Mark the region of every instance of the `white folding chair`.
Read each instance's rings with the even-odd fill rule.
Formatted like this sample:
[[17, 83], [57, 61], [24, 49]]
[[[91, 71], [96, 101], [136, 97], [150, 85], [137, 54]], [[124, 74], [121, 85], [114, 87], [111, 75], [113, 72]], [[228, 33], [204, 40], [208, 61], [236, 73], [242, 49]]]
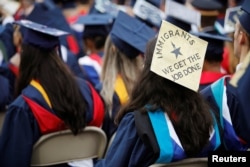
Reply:
[[181, 161], [174, 162], [167, 164], [155, 164], [148, 166], [151, 167], [208, 167], [208, 158], [186, 158], [188, 159], [179, 160]]
[[104, 154], [107, 143], [107, 139], [106, 135], [102, 129], [97, 127], [91, 126], [87, 126], [79, 133], [75, 137], [69, 129], [48, 134], [44, 135], [37, 141], [33, 147], [31, 162], [31, 166], [46, 166], [60, 164], [79, 160], [95, 158], [102, 158]]

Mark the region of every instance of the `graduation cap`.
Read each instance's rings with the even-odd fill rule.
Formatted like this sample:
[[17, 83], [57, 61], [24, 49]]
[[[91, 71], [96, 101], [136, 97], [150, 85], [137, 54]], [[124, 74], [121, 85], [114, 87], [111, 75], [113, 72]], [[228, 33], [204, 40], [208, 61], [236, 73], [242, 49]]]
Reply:
[[198, 91], [199, 87], [200, 80], [207, 44], [207, 42], [172, 24], [168, 22], [163, 20], [158, 34], [157, 40], [154, 51], [151, 65], [150, 70], [160, 76], [194, 91]]
[[233, 7], [227, 8], [225, 16], [225, 18], [223, 18], [216, 20], [215, 24], [215, 28], [222, 34], [226, 34], [234, 32], [235, 28], [235, 24], [237, 20], [238, 20], [240, 16], [243, 12], [241, 9], [241, 6], [235, 6], [237, 7]]
[[156, 6], [144, 0], [137, 0], [134, 5], [133, 10], [134, 14], [141, 19], [147, 23], [156, 27], [160, 27], [161, 21], [162, 20], [165, 18], [165, 15], [163, 11], [161, 10]]
[[112, 42], [113, 42], [116, 47], [123, 53], [127, 56], [131, 58], [138, 56], [140, 53], [144, 53], [145, 51], [146, 44], [149, 40], [155, 36], [156, 32], [145, 24], [145, 23], [135, 18], [130, 16], [124, 12], [120, 11], [113, 25], [112, 29], [110, 33]]
[[109, 0], [95, 0], [95, 4], [93, 6], [91, 10], [91, 13], [106, 13], [110, 14], [114, 17], [116, 17], [118, 14], [119, 10], [121, 10], [121, 6], [114, 3]]
[[48, 27], [45, 25], [40, 24], [27, 20], [18, 20], [20, 21], [15, 21], [14, 23], [21, 26], [23, 35], [23, 43], [25, 44], [29, 44], [39, 48], [46, 49], [50, 50], [53, 49], [60, 44], [59, 39], [60, 36], [67, 35], [68, 33], [64, 31], [53, 28]]
[[198, 10], [202, 12], [201, 13], [205, 15], [209, 13], [206, 13], [206, 11], [214, 11], [219, 10], [223, 8], [223, 5], [217, 1], [213, 0], [194, 0], [192, 1], [191, 2], [192, 6]]
[[223, 7], [223, 5], [217, 1], [213, 0], [193, 0], [186, 6], [188, 6], [193, 9], [196, 10], [201, 13], [201, 21], [200, 26], [199, 28], [201, 29], [205, 27], [214, 27], [215, 22], [217, 19], [219, 14]]
[[240, 23], [245, 30], [246, 30], [249, 35], [250, 33], [250, 1], [248, 0], [244, 0], [244, 1], [241, 6], [241, 8], [244, 12], [243, 13], [239, 18]]
[[107, 36], [109, 33], [112, 27], [112, 24], [114, 20], [114, 18], [112, 15], [108, 14], [87, 14], [89, 15], [81, 16], [79, 17], [76, 23], [79, 24], [83, 24], [84, 26], [83, 38], [98, 36]]
[[155, 6], [159, 8], [161, 6], [162, 0], [147, 0], [148, 2]]
[[208, 42], [207, 51], [206, 49], [205, 59], [209, 61], [221, 61], [223, 60], [224, 44], [225, 41], [232, 42], [232, 38], [228, 37], [227, 35], [223, 35], [219, 33], [215, 29], [213, 30], [201, 32], [195, 32], [191, 31], [190, 33]]
[[76, 1], [74, 0], [53, 0], [54, 2], [55, 3], [59, 5], [62, 9], [66, 9], [75, 8], [76, 6]]
[[45, 0], [44, 2], [40, 3], [36, 3], [33, 10], [32, 11], [25, 19], [37, 23], [45, 25], [49, 26], [48, 27], [60, 29], [64, 31], [71, 32], [73, 32], [72, 31], [67, 21], [62, 13], [61, 9], [59, 8], [49, 0]]
[[189, 8], [182, 4], [178, 3], [177, 2], [168, 0], [166, 3], [166, 16], [167, 16], [166, 20], [171, 23], [187, 31], [190, 31], [191, 29], [191, 25], [195, 25], [196, 27], [200, 27], [201, 17], [201, 16], [200, 12], [197, 11]]

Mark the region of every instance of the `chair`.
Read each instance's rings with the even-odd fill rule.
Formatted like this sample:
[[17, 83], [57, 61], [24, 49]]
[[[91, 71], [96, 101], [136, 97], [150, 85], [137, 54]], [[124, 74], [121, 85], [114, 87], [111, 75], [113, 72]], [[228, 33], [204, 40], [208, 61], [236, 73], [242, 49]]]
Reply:
[[173, 162], [168, 164], [153, 164], [148, 167], [208, 167], [208, 158], [186, 158], [188, 159], [184, 159], [177, 162]]
[[59, 164], [66, 163], [71, 161], [87, 159], [96, 158], [102, 158], [104, 154], [107, 143], [107, 139], [106, 135], [103, 130], [97, 127], [91, 126], [87, 126], [77, 135], [75, 137], [69, 129], [48, 134], [44, 135], [37, 141], [33, 147], [31, 162], [31, 166], [46, 166]]
[[6, 111], [0, 111], [0, 131], [1, 133], [2, 129], [5, 117]]

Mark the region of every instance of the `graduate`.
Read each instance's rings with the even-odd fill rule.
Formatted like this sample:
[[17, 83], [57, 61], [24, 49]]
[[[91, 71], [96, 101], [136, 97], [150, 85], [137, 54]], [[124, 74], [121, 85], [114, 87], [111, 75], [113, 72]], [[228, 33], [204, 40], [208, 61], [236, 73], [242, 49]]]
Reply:
[[89, 15], [79, 17], [77, 24], [79, 24], [84, 25], [84, 29], [82, 33], [82, 42], [84, 46], [86, 53], [86, 55], [80, 58], [79, 58], [78, 62], [81, 66], [85, 72], [88, 80], [95, 86], [99, 84], [100, 84], [100, 78], [102, 62], [104, 51], [104, 47], [106, 39], [108, 35], [111, 30], [114, 19], [113, 15], [107, 14], [90, 14], [92, 13], [88, 14]]
[[15, 25], [19, 25], [24, 33], [22, 42], [19, 73], [16, 83], [16, 98], [8, 107], [4, 121], [2, 132], [0, 138], [0, 166], [5, 167], [10, 167], [19, 166], [26, 167], [30, 166], [30, 161], [32, 153], [32, 148], [35, 143], [42, 135], [66, 129], [70, 129], [75, 136], [83, 128], [88, 125], [100, 127], [102, 123], [104, 114], [104, 106], [100, 97], [91, 85], [86, 81], [75, 77], [60, 57], [58, 50], [59, 46], [59, 36], [66, 35], [66, 32], [26, 20], [15, 21]]
[[[212, 142], [209, 139], [213, 129], [213, 119], [205, 102], [193, 89], [197, 90], [199, 82], [199, 72], [192, 77], [192, 82], [188, 84], [194, 86], [189, 89], [182, 85], [189, 81], [186, 79], [180, 79], [178, 83], [172, 81], [174, 75], [176, 80], [182, 70], [178, 70], [178, 62], [184, 62], [187, 55], [194, 54], [198, 47], [204, 50], [200, 51], [201, 57], [196, 63], [202, 65], [203, 61], [202, 57], [205, 52], [206, 46], [206, 42], [199, 46], [199, 41], [192, 37], [196, 45], [186, 53], [187, 49], [184, 50], [183, 43], [190, 47], [189, 42], [177, 36], [170, 37], [168, 32], [182, 31], [170, 23], [163, 21], [157, 38], [150, 40], [146, 48], [144, 66], [133, 88], [128, 101], [119, 111], [116, 120], [119, 125], [114, 139], [104, 159], [97, 162], [95, 166], [118, 166], [122, 167], [137, 166], [146, 167], [157, 162], [160, 163], [167, 163], [185, 158], [189, 156], [202, 156], [202, 150], [213, 149], [217, 147], [218, 143], [214, 143], [215, 138], [211, 136]], [[195, 136], [195, 139], [187, 141], [188, 136]], [[208, 145], [212, 148], [205, 148], [205, 145]], [[192, 131], [191, 126], [197, 130]], [[172, 77], [168, 79], [164, 78], [167, 76]], [[161, 154], [158, 150], [164, 150]], [[197, 116], [192, 118], [193, 113]], [[159, 72], [154, 72], [156, 68]], [[157, 129], [162, 131], [157, 133]], [[198, 130], [200, 134], [195, 134]], [[153, 138], [154, 134], [157, 137]]]
[[[243, 3], [241, 8], [243, 12], [239, 17], [238, 21], [236, 22], [234, 36], [234, 54], [238, 57], [239, 61], [236, 71], [232, 79], [230, 76], [224, 77], [219, 80], [201, 92], [204, 96], [223, 118], [222, 127], [233, 127], [235, 131], [233, 132], [228, 132], [224, 134], [223, 138], [230, 138], [233, 133], [237, 137], [234, 144], [223, 143], [227, 148], [231, 150], [237, 150], [241, 144], [249, 148], [250, 146], [250, 135], [249, 112], [249, 106], [248, 108], [246, 100], [249, 99], [249, 93], [248, 89], [249, 79], [248, 71], [249, 71], [248, 65], [250, 48], [249, 47], [250, 40], [249, 36], [250, 32], [250, 0], [245, 0]], [[245, 71], [247, 73], [244, 75]]]
[[200, 85], [199, 90], [201, 90], [213, 83], [224, 76], [228, 75], [228, 74], [222, 67], [223, 56], [224, 50], [224, 42], [227, 41], [233, 42], [231, 38], [224, 35], [219, 34], [216, 30], [209, 30], [211, 31], [199, 32], [191, 32], [191, 33], [208, 42], [208, 46], [206, 51], [204, 63], [200, 81]]
[[[102, 128], [106, 132], [108, 139], [115, 133], [117, 127], [114, 123], [114, 119], [118, 111], [122, 105], [126, 104], [127, 100], [128, 100], [133, 87], [137, 79], [140, 74], [143, 64], [143, 55], [146, 48], [146, 44], [149, 40], [155, 36], [155, 31], [142, 22], [136, 18], [132, 17], [125, 13], [120, 11], [115, 21], [109, 36], [106, 41], [105, 45], [103, 61], [101, 77], [101, 84], [97, 88], [100, 92], [105, 104], [106, 113], [104, 122]], [[131, 24], [127, 24], [128, 20]]]
[[[42, 2], [32, 3], [33, 7], [29, 14], [25, 16], [25, 19], [36, 22], [40, 24], [46, 25], [50, 27], [60, 29], [64, 31], [69, 32], [68, 34], [62, 37], [60, 37], [60, 41], [63, 46], [67, 48], [67, 52], [71, 52], [77, 59], [83, 55], [84, 51], [81, 44], [78, 40], [78, 37], [75, 32], [70, 26], [65, 17], [63, 14], [62, 10], [51, 0], [45, 0]], [[67, 55], [68, 59], [72, 57]]]
[[[134, 166], [147, 167], [155, 163], [168, 163], [178, 161], [185, 158], [192, 157], [207, 157], [209, 152], [216, 150], [220, 147], [221, 143], [226, 139], [229, 144], [234, 138], [234, 133], [230, 134], [232, 138], [221, 138], [220, 123], [216, 115], [211, 109], [208, 104], [198, 92], [200, 78], [207, 42], [194, 36], [190, 35], [188, 41], [185, 36], [180, 36], [177, 32], [184, 33], [183, 30], [167, 22], [163, 21], [157, 38], [154, 39], [149, 42], [145, 53], [145, 60], [144, 67], [141, 74], [138, 78], [128, 102], [119, 112], [116, 120], [119, 125], [114, 139], [104, 159], [96, 162], [95, 167], [106, 166], [114, 166], [125, 167]], [[224, 131], [229, 130], [233, 131], [232, 127], [225, 127]], [[244, 150], [239, 144], [236, 150]], [[176, 32], [175, 35], [170, 36], [168, 32]]]

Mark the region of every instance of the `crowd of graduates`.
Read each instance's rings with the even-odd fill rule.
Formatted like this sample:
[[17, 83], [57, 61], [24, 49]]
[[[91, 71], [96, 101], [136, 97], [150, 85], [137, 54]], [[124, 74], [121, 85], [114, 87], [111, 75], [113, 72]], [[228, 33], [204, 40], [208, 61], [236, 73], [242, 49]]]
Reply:
[[[112, 142], [104, 157], [100, 160], [94, 159], [87, 162], [85, 160], [61, 164], [61, 166], [117, 166], [122, 167], [143, 166], [147, 167], [155, 163], [169, 163], [192, 157], [207, 157], [210, 151], [247, 151], [250, 146], [250, 126], [249, 122], [250, 112], [248, 107], [250, 74], [249, 64], [250, 58], [250, 0], [115, 0], [4, 0], [0, 5], [0, 115], [0, 167], [30, 166], [33, 146], [42, 135], [70, 128], [74, 136], [87, 126], [96, 126], [103, 130], [108, 140]], [[238, 7], [237, 11], [232, 16], [227, 11]], [[228, 20], [232, 23], [230, 31], [225, 28]], [[184, 58], [188, 55], [194, 55], [191, 62]], [[195, 66], [188, 65], [196, 61]], [[186, 73], [182, 71], [185, 66]]]

